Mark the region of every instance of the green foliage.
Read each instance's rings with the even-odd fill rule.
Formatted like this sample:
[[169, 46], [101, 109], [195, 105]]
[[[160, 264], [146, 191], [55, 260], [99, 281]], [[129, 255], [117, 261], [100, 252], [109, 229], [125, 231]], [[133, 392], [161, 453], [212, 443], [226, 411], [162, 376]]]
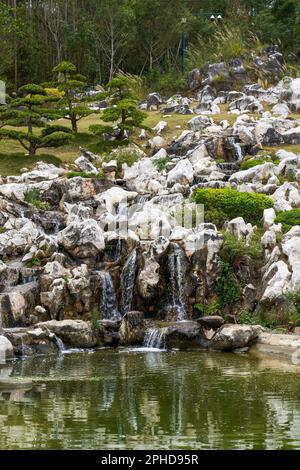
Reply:
[[264, 209], [273, 207], [273, 201], [268, 197], [262, 194], [256, 194], [244, 193], [231, 189], [198, 189], [194, 192], [193, 199], [196, 203], [204, 205], [206, 222], [210, 222], [214, 223], [220, 228], [226, 220], [230, 220], [237, 217], [243, 217], [245, 221], [253, 224], [260, 225]]
[[66, 176], [69, 179], [77, 177], [80, 177], [89, 179], [96, 179], [105, 180], [105, 176], [102, 172], [95, 175], [96, 174], [85, 172], [79, 172], [71, 171], [73, 172], [68, 172]]
[[218, 296], [218, 303], [222, 309], [223, 308], [228, 305], [232, 305], [241, 300], [241, 287], [236, 277], [232, 266], [229, 263], [221, 261], [221, 273], [218, 279], [215, 284], [214, 289]]
[[[102, 121], [117, 124], [120, 131], [118, 138], [120, 140], [124, 139], [125, 131], [132, 132], [137, 126], [137, 128], [141, 127], [143, 122], [146, 118], [147, 114], [137, 108], [137, 100], [136, 100], [132, 86], [132, 80], [124, 75], [120, 75], [110, 81], [107, 86], [110, 94], [111, 107], [105, 109], [103, 112], [101, 117]], [[90, 127], [90, 131], [98, 135], [112, 131], [112, 127], [109, 127], [101, 125], [95, 125]]]
[[0, 137], [17, 140], [30, 155], [35, 155], [38, 148], [58, 147], [66, 144], [70, 142], [71, 137], [66, 129], [60, 126], [53, 127], [49, 126], [42, 130], [41, 135], [33, 134], [33, 127], [46, 127], [45, 120], [56, 118], [60, 116], [54, 109], [45, 107], [50, 105], [59, 100], [59, 97], [51, 96], [47, 95], [45, 89], [39, 85], [33, 84], [28, 84], [19, 88], [19, 96], [11, 100], [9, 104], [0, 110], [0, 119], [3, 126], [26, 127], [27, 131], [16, 130], [2, 127], [0, 130]]
[[42, 201], [41, 198], [40, 190], [36, 189], [32, 189], [32, 190], [27, 191], [25, 195], [24, 200], [28, 203], [33, 205], [37, 208], [41, 210], [48, 210], [48, 204]]
[[154, 160], [154, 164], [158, 171], [163, 171], [166, 167], [167, 163], [169, 162], [169, 158], [167, 157], [164, 157]]
[[285, 298], [291, 303], [293, 307], [293, 311], [291, 313], [290, 311], [289, 326], [292, 327], [300, 327], [300, 290], [299, 290], [292, 292], [287, 292], [289, 293], [285, 294]]
[[260, 261], [263, 259], [262, 256], [261, 235], [260, 231], [256, 231], [250, 243], [247, 244], [245, 240], [241, 239], [240, 240], [235, 236], [225, 231], [222, 232], [224, 243], [220, 255], [223, 261], [228, 263], [232, 266], [235, 266], [243, 257], [248, 256], [253, 260]]
[[268, 162], [271, 162], [277, 165], [280, 163], [280, 159], [275, 155], [271, 155], [270, 157], [261, 157], [248, 159], [244, 160], [241, 164], [241, 170], [247, 170], [256, 166], [261, 165]]
[[32, 258], [26, 262], [27, 267], [31, 268], [40, 266], [41, 264], [41, 260], [39, 258], [35, 257]]
[[300, 209], [292, 209], [294, 210], [279, 212], [277, 215], [275, 222], [277, 223], [281, 223], [284, 232], [288, 232], [292, 227], [298, 225], [300, 226]]
[[6, 232], [8, 230], [6, 228], [2, 227], [0, 227], [0, 234], [2, 234]]
[[221, 314], [222, 310], [220, 305], [218, 302], [214, 301], [208, 304], [196, 304], [193, 306], [195, 310], [199, 311], [202, 315], [207, 316], [217, 315]]
[[240, 324], [251, 325], [256, 325], [261, 324], [261, 321], [258, 315], [252, 312], [250, 312], [246, 310], [241, 310], [243, 311], [239, 312], [238, 321]]
[[140, 157], [138, 152], [133, 149], [124, 148], [124, 149], [120, 148], [115, 150], [110, 154], [105, 157], [105, 161], [117, 160], [117, 168], [116, 177], [120, 177], [122, 173], [122, 168], [123, 164], [125, 164], [129, 167], [130, 167], [139, 160]]
[[[229, 24], [216, 31], [215, 34], [208, 39], [205, 36], [199, 35], [196, 43], [188, 50], [188, 60], [190, 68], [203, 67], [209, 62], [219, 62], [223, 61], [228, 63], [232, 59], [243, 57], [249, 57], [251, 54], [260, 52], [262, 45], [257, 35], [247, 28], [243, 30], [242, 26]], [[216, 80], [223, 81], [225, 77], [223, 76]]]
[[63, 92], [63, 96], [59, 102], [61, 117], [71, 121], [72, 131], [76, 134], [78, 131], [78, 121], [94, 112], [87, 106], [83, 103], [89, 99], [84, 97], [79, 93], [83, 92], [86, 85], [86, 77], [77, 74], [77, 70], [75, 65], [69, 62], [63, 61], [51, 70], [57, 77], [56, 87], [59, 91]]

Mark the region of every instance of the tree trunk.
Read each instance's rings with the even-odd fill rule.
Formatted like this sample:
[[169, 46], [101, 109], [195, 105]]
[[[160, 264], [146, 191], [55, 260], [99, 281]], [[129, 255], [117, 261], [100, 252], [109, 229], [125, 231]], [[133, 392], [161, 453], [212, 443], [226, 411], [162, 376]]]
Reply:
[[30, 143], [29, 154], [30, 156], [34, 156], [36, 153], [36, 149], [37, 151], [36, 145], [32, 143]]
[[76, 116], [72, 117], [71, 121], [72, 125], [72, 131], [73, 133], [77, 133], [78, 131], [78, 126], [76, 117], [74, 117]]

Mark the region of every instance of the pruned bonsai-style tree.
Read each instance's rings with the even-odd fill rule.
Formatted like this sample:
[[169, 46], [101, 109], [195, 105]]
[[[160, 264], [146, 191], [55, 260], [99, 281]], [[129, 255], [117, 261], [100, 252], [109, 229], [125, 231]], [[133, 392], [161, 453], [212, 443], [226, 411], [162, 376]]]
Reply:
[[[40, 85], [32, 84], [28, 84], [19, 88], [18, 96], [10, 100], [9, 104], [0, 108], [0, 119], [2, 127], [0, 130], [0, 138], [7, 138], [17, 140], [30, 155], [35, 155], [38, 149], [48, 147], [58, 147], [69, 143], [72, 137], [68, 128], [61, 126], [52, 126], [48, 124], [51, 120], [56, 119], [61, 116], [54, 107], [49, 107], [59, 99], [59, 98], [50, 94]], [[34, 132], [34, 127], [43, 128], [41, 132]], [[15, 127], [19, 129], [6, 128], [5, 126]], [[20, 129], [25, 127], [26, 130]]]
[[71, 121], [73, 134], [78, 132], [78, 122], [83, 118], [95, 112], [90, 109], [87, 104], [91, 99], [82, 94], [86, 85], [86, 78], [78, 73], [75, 65], [66, 61], [64, 61], [54, 67], [53, 72], [57, 77], [57, 82], [53, 85], [64, 93], [59, 103], [61, 117]]
[[[108, 83], [108, 90], [109, 88], [108, 96], [110, 99], [110, 107], [106, 108], [101, 116], [101, 120], [107, 123], [114, 123], [118, 126], [119, 130], [117, 137], [119, 140], [123, 140], [126, 134], [126, 131], [131, 132], [136, 128], [142, 127], [142, 123], [146, 119], [147, 114], [137, 108], [137, 101], [132, 90], [130, 81], [127, 77], [121, 76], [113, 79]], [[102, 135], [105, 133], [113, 132], [113, 126], [99, 124], [90, 126], [90, 131], [97, 135]]]

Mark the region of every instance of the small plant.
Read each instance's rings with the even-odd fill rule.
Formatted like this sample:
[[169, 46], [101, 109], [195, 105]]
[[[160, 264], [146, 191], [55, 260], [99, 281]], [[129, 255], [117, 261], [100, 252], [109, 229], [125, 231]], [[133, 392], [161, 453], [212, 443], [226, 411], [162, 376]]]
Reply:
[[28, 203], [33, 205], [37, 208], [41, 210], [48, 210], [49, 207], [47, 203], [43, 202], [41, 199], [40, 190], [36, 189], [32, 189], [32, 190], [27, 191], [25, 195], [24, 200]]
[[261, 235], [260, 231], [256, 231], [250, 243], [248, 245], [245, 240], [241, 239], [240, 240], [235, 236], [225, 231], [222, 231], [223, 238], [224, 242], [220, 255], [223, 261], [224, 261], [235, 267], [239, 263], [240, 259], [246, 256], [250, 257], [253, 260], [260, 261], [262, 260], [262, 256]]
[[41, 264], [41, 262], [39, 258], [35, 257], [32, 258], [26, 262], [27, 267], [33, 268], [34, 267], [40, 266]]
[[206, 316], [217, 315], [221, 313], [221, 309], [220, 304], [216, 301], [214, 301], [208, 304], [195, 304], [194, 307], [195, 310], [199, 311], [202, 315]]
[[79, 172], [71, 171], [73, 172], [68, 172], [66, 176], [69, 179], [77, 177], [87, 178], [91, 178], [103, 180], [106, 178], [103, 172], [101, 172], [97, 174], [85, 172]]
[[245, 193], [232, 189], [198, 189], [194, 192], [193, 199], [197, 204], [203, 204], [205, 211], [205, 221], [215, 223], [218, 227], [222, 227], [226, 220], [230, 220], [236, 217], [243, 217], [246, 222], [249, 222], [255, 225], [260, 225], [263, 215], [264, 209], [273, 207], [273, 200], [262, 194], [255, 194]]
[[101, 312], [99, 312], [95, 307], [91, 312], [91, 321], [93, 329], [98, 329], [100, 324]]
[[6, 232], [8, 230], [6, 228], [2, 227], [0, 227], [0, 234], [2, 234]]
[[280, 159], [274, 155], [273, 155], [269, 157], [260, 157], [253, 159], [253, 158], [243, 161], [240, 166], [242, 170], [247, 170], [256, 166], [261, 165], [268, 162], [275, 163], [273, 164], [277, 165], [280, 163]]
[[218, 279], [215, 284], [215, 290], [218, 296], [218, 302], [221, 308], [235, 304], [241, 300], [241, 287], [236, 277], [232, 266], [229, 263], [221, 261], [221, 273]]
[[105, 157], [105, 161], [109, 162], [109, 161], [113, 159], [117, 160], [117, 168], [116, 177], [120, 177], [122, 173], [122, 168], [125, 163], [128, 167], [131, 167], [138, 161], [140, 157], [138, 152], [134, 149], [123, 148], [125, 149], [120, 148]]
[[169, 162], [169, 158], [167, 157], [163, 157], [154, 161], [154, 165], [155, 165], [158, 171], [163, 171], [166, 167], [167, 163]]
[[298, 225], [300, 226], [300, 209], [293, 209], [293, 210], [281, 212], [277, 215], [276, 219], [276, 223], [281, 223], [284, 232], [288, 232], [292, 227]]

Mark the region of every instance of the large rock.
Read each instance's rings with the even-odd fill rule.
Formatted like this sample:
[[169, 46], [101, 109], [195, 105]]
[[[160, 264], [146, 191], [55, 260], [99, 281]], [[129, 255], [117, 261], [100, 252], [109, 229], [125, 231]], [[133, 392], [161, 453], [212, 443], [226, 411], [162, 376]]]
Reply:
[[210, 342], [210, 346], [212, 349], [224, 351], [231, 351], [237, 349], [246, 347], [252, 343], [259, 335], [262, 329], [260, 326], [240, 325], [225, 325], [218, 330]]
[[177, 183], [184, 185], [187, 185], [192, 183], [194, 178], [194, 173], [193, 168], [189, 160], [185, 159], [180, 161], [179, 162], [174, 169], [173, 169], [168, 173], [167, 182], [169, 186], [173, 185]]
[[119, 332], [120, 336], [120, 343], [123, 345], [135, 345], [142, 344], [144, 339], [145, 331], [145, 326], [144, 317], [142, 312], [135, 311], [131, 311], [126, 313], [122, 319]]
[[104, 236], [100, 225], [93, 219], [88, 219], [83, 222], [73, 222], [66, 227], [63, 231], [59, 232], [58, 239], [59, 244], [64, 247], [65, 250], [74, 256], [81, 258], [92, 258], [96, 257], [98, 253], [104, 250], [105, 246]]
[[186, 322], [180, 323], [169, 326], [165, 328], [163, 333], [164, 337], [164, 346], [168, 349], [177, 349], [181, 350], [190, 349], [200, 349], [209, 347], [209, 341], [203, 336], [201, 326], [196, 322]]
[[52, 332], [63, 341], [64, 345], [77, 348], [92, 348], [98, 345], [98, 341], [97, 334], [90, 323], [79, 320], [66, 320], [60, 321], [53, 320], [37, 324], [37, 327], [43, 330]]
[[1, 335], [0, 338], [0, 364], [3, 363], [5, 363], [7, 359], [13, 359], [14, 357], [14, 350], [13, 346], [9, 340], [5, 337]]

